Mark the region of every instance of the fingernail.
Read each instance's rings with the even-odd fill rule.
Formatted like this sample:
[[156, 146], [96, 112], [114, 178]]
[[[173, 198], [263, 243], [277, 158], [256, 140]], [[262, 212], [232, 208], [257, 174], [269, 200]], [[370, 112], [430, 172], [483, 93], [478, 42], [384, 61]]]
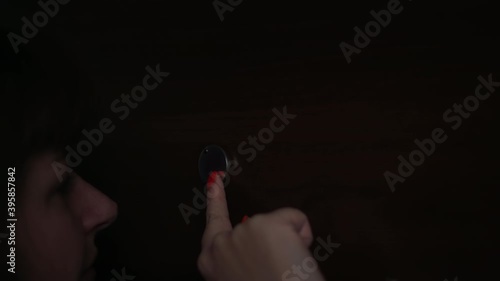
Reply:
[[245, 215], [242, 220], [241, 223], [243, 223], [250, 218], [246, 215]]
[[210, 172], [207, 182], [207, 189], [210, 189], [215, 182], [216, 181], [217, 173], [215, 172]]

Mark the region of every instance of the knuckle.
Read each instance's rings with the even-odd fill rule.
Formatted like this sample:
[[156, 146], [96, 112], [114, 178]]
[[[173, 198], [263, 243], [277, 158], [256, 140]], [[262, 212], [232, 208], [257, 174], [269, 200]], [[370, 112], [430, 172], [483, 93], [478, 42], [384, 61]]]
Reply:
[[267, 230], [271, 229], [265, 226], [269, 224], [268, 216], [262, 214], [258, 214], [253, 216], [251, 216], [253, 217], [243, 224], [240, 224], [247, 232], [255, 234], [255, 233], [264, 232], [269, 231]]
[[217, 234], [213, 239], [212, 245], [214, 250], [219, 250], [224, 247], [227, 243], [228, 237], [227, 238], [227, 233], [219, 233], [221, 234]]
[[197, 260], [197, 266], [200, 272], [203, 276], [208, 276], [210, 273], [211, 269], [210, 260], [205, 253], [201, 253]]
[[248, 220], [249, 224], [259, 224], [263, 222], [265, 220], [266, 216], [267, 215], [261, 214], [257, 214], [253, 216], [252, 217], [252, 218]]
[[229, 220], [229, 216], [225, 215], [211, 214], [209, 214], [207, 218], [208, 222], [220, 221]]
[[202, 249], [204, 249], [208, 246], [206, 245], [209, 245], [210, 241], [207, 240], [209, 240], [208, 236], [204, 235], [203, 236], [201, 242]]
[[284, 208], [277, 210], [277, 213], [283, 215], [291, 217], [307, 219], [307, 217], [304, 212], [299, 209], [295, 208], [287, 207], [285, 208]]

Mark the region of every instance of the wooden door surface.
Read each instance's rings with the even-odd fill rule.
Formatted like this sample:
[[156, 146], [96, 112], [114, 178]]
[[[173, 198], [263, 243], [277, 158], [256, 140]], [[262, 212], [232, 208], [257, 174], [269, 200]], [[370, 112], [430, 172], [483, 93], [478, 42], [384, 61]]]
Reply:
[[[315, 3], [253, 3], [245, 1], [221, 21], [211, 3], [160, 3], [156, 1], [118, 1], [114, 3], [70, 3], [47, 31], [56, 41], [40, 38], [32, 44], [49, 50], [52, 43], [63, 49], [92, 87], [101, 116], [115, 119], [116, 130], [105, 137], [103, 144], [82, 164], [82, 174], [118, 202], [120, 215], [114, 225], [99, 238], [102, 256], [99, 271], [102, 281], [114, 278], [110, 271], [124, 268], [138, 280], [201, 280], [196, 265], [204, 223], [204, 210], [195, 207], [195, 189], [203, 190], [197, 167], [199, 154], [207, 144], [221, 145], [238, 165], [239, 175], [231, 175], [227, 194], [232, 223], [239, 223], [242, 217], [286, 207], [296, 207], [308, 215], [316, 238], [340, 244], [319, 265], [327, 280], [454, 280], [477, 280], [491, 276], [498, 261], [498, 132], [499, 87], [465, 118], [456, 113], [444, 118], [445, 112], [475, 93], [482, 77], [500, 81], [499, 41], [491, 10], [478, 4], [470, 6], [404, 2], [405, 10], [392, 18], [392, 22], [348, 63], [339, 45], [342, 41], [354, 45], [355, 26], [363, 27], [372, 19], [369, 11], [386, 8], [388, 0], [361, 5], [353, 3], [332, 7]], [[143, 81], [147, 66], [171, 73], [121, 121], [110, 105], [123, 93], [127, 94]], [[410, 155], [419, 163], [407, 177], [399, 174], [400, 156], [411, 162]], [[434, 147], [419, 160], [417, 143], [433, 138]], [[199, 213], [183, 217], [179, 206], [196, 208]], [[391, 187], [386, 178], [388, 170], [396, 183]]]

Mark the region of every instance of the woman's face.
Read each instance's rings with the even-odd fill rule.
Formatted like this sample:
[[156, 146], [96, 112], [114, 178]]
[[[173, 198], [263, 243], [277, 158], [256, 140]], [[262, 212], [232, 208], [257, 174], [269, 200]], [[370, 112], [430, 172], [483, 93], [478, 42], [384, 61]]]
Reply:
[[24, 280], [62, 280], [66, 281], [87, 280], [93, 280], [95, 273], [92, 267], [96, 257], [97, 251], [94, 241], [96, 233], [110, 225], [115, 220], [117, 213], [117, 204], [75, 173], [66, 173], [62, 184], [58, 179], [51, 165], [55, 161], [59, 161], [56, 153], [43, 153], [31, 159], [26, 167], [26, 176], [22, 194], [18, 201], [22, 201], [22, 205], [18, 212], [18, 219], [16, 233], [18, 240], [16, 244], [19, 255], [19, 265], [17, 273]]

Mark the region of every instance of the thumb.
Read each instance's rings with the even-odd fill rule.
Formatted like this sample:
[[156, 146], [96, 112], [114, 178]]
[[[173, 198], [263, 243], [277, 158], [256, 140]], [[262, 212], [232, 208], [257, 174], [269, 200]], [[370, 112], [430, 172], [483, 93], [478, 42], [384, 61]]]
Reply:
[[313, 241], [313, 236], [309, 221], [306, 215], [301, 211], [297, 209], [291, 208], [283, 208], [275, 211], [269, 214], [271, 219], [275, 220], [275, 222], [280, 224], [284, 224], [292, 228], [299, 236], [307, 247], [311, 245]]

